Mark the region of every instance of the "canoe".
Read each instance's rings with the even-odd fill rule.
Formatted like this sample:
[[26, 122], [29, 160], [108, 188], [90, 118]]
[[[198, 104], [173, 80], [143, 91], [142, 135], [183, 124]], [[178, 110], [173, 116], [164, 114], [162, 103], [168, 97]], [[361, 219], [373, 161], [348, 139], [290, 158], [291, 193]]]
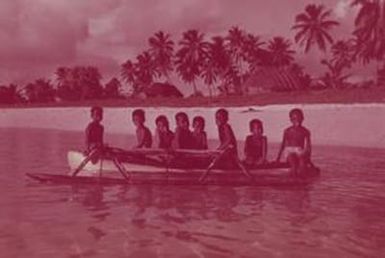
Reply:
[[[236, 168], [230, 169], [225, 169], [213, 168], [202, 181], [202, 175], [207, 172], [207, 157], [216, 154], [215, 152], [199, 151], [177, 151], [167, 155], [159, 155], [160, 153], [167, 154], [162, 151], [151, 150], [151, 153], [143, 153], [136, 151], [132, 153], [126, 151], [121, 159], [121, 164], [128, 173], [129, 177], [123, 177], [119, 170], [111, 159], [107, 158], [91, 161], [84, 166], [77, 176], [67, 175], [60, 175], [37, 173], [39, 174], [27, 174], [28, 177], [41, 182], [57, 183], [62, 184], [89, 184], [118, 185], [127, 185], [131, 184], [140, 185], [146, 184], [157, 185], [220, 185], [243, 186], [249, 185], [260, 186], [289, 186], [306, 185], [311, 183], [318, 178], [320, 174], [320, 170], [315, 167], [310, 167], [300, 176], [294, 176], [289, 174], [289, 168], [287, 164], [283, 163], [270, 163], [247, 169], [248, 174], [242, 173], [241, 169]], [[75, 151], [69, 151], [67, 157], [69, 166], [72, 171], [79, 167], [79, 164], [86, 158], [81, 152]], [[167, 156], [172, 157], [174, 162], [165, 162]]]

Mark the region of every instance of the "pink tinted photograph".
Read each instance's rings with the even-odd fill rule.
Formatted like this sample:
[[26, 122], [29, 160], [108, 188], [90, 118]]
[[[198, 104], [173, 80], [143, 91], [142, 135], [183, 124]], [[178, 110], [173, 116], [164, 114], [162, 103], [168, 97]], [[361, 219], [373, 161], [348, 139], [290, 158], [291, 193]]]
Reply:
[[385, 0], [144, 0], [1, 0], [0, 8], [0, 257], [8, 258], [86, 258], [121, 257], [140, 258], [165, 257], [169, 258], [340, 257], [382, 257], [385, 252], [385, 159]]

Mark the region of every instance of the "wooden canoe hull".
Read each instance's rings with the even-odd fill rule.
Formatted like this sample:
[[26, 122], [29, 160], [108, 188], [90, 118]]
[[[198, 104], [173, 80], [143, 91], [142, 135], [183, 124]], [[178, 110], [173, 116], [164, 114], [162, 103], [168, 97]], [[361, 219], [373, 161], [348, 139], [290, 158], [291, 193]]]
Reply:
[[[163, 161], [149, 160], [133, 162], [131, 161], [122, 161], [121, 163], [128, 172], [137, 172], [142, 174], [155, 173], [190, 173], [202, 173], [206, 170], [208, 163], [200, 166], [193, 164], [189, 166], [185, 165], [181, 162], [175, 166], [171, 166], [169, 167], [165, 166]], [[100, 173], [106, 175], [119, 172], [112, 160], [106, 159], [98, 160], [94, 162], [89, 162], [78, 175], [87, 176], [99, 176]], [[261, 174], [267, 173], [272, 174], [287, 174], [289, 170], [288, 165], [283, 163], [275, 164], [277, 163], [272, 163], [250, 169], [250, 173]], [[71, 171], [75, 170], [85, 158], [83, 153], [75, 151], [69, 151], [67, 155], [68, 163]], [[226, 170], [213, 168], [210, 173], [239, 173], [240, 169], [228, 169]]]
[[319, 174], [315, 174], [304, 177], [297, 177], [285, 175], [261, 175], [250, 178], [240, 173], [236, 174], [210, 174], [204, 181], [200, 181], [200, 174], [192, 173], [194, 174], [153, 173], [145, 175], [142, 173], [133, 173], [131, 178], [127, 180], [121, 177], [114, 177], [82, 176], [78, 176], [46, 174], [41, 173], [39, 174], [27, 174], [28, 177], [43, 183], [66, 184], [89, 184], [112, 185], [209, 185], [232, 186], [258, 186], [281, 187], [288, 187], [308, 185], [316, 180]]
[[[124, 178], [119, 172], [111, 160], [106, 159], [87, 164], [79, 174], [75, 178], [71, 175], [37, 174], [27, 174], [28, 177], [41, 182], [65, 184], [91, 184], [114, 185], [128, 185], [132, 184], [139, 185], [218, 185], [241, 186], [253, 185], [254, 186], [291, 186], [306, 185], [311, 183], [319, 177], [320, 171], [318, 168], [312, 167], [301, 176], [293, 176], [289, 174], [289, 169], [286, 164], [270, 164], [249, 170], [251, 177], [246, 176], [240, 169], [226, 170], [214, 169], [201, 181], [203, 173], [207, 170], [204, 168], [189, 168], [171, 167], [167, 168], [159, 166], [156, 166], [156, 162], [143, 163], [121, 162], [128, 173], [130, 178]], [[71, 151], [68, 154], [68, 162], [72, 171], [77, 168], [85, 157], [81, 152]]]

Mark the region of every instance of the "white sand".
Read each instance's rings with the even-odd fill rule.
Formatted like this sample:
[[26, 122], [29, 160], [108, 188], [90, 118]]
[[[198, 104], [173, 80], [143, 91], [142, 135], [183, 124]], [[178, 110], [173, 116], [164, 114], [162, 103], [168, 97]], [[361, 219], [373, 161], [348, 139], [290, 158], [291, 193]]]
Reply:
[[[313, 143], [318, 144], [385, 148], [385, 104], [354, 104], [350, 105], [336, 104], [310, 104], [308, 105], [278, 105], [228, 108], [230, 112], [230, 122], [239, 140], [243, 140], [248, 133], [248, 121], [254, 118], [259, 118], [264, 122], [265, 132], [271, 142], [277, 142], [281, 140], [283, 129], [289, 125], [288, 113], [291, 108], [298, 107], [303, 109], [305, 113], [305, 120], [304, 125], [311, 130]], [[89, 121], [89, 108], [35, 108], [31, 109], [0, 109], [0, 127], [35, 128], [40, 128], [83, 131]], [[174, 117], [175, 113], [182, 110], [188, 113], [191, 119], [196, 115], [203, 115], [206, 119], [206, 128], [209, 138], [217, 138], [217, 131], [214, 119], [214, 114], [217, 108], [171, 108], [160, 107], [156, 108], [145, 108], [147, 115], [147, 124], [152, 131], [155, 125], [154, 120], [157, 115], [164, 114], [169, 117], [172, 129], [174, 125]], [[135, 130], [131, 122], [131, 111], [135, 108], [106, 108], [103, 123], [107, 133], [122, 133], [133, 134]]]

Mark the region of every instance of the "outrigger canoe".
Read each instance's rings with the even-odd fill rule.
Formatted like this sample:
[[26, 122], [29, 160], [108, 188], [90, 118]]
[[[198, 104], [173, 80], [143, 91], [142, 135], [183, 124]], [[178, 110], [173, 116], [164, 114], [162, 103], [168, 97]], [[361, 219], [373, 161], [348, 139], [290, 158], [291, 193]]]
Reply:
[[101, 153], [97, 151], [92, 152], [87, 156], [78, 151], [69, 151], [67, 157], [71, 173], [66, 175], [35, 173], [26, 175], [29, 177], [40, 182], [66, 184], [90, 184], [117, 185], [142, 184], [165, 185], [220, 185], [243, 186], [249, 185], [260, 186], [297, 186], [310, 184], [320, 176], [320, 170], [316, 167], [310, 166], [300, 175], [294, 176], [289, 173], [289, 166], [284, 163], [269, 163], [246, 169], [240, 162], [238, 167], [230, 168], [220, 168], [219, 163], [224, 151], [171, 150], [134, 150], [130, 151], [113, 148], [107, 148]]

